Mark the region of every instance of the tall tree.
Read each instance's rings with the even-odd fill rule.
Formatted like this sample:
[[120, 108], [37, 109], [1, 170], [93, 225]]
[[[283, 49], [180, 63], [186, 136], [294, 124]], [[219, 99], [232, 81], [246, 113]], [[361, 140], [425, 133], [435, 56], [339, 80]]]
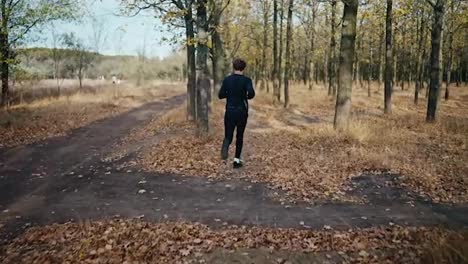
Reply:
[[431, 37], [431, 44], [430, 67], [430, 82], [428, 100], [426, 121], [431, 122], [435, 121], [438, 101], [442, 80], [442, 71], [441, 66], [442, 54], [443, 32], [444, 17], [445, 7], [445, 0], [437, 0], [434, 2], [431, 0], [425, 0], [433, 7], [433, 21]]
[[330, 25], [331, 23], [330, 40], [330, 44], [329, 51], [330, 57], [328, 63], [328, 73], [329, 83], [328, 94], [331, 95], [335, 96], [336, 94], [336, 44], [335, 35], [336, 21], [335, 16], [336, 18], [336, 10], [337, 2], [336, 0], [332, 0], [330, 1], [331, 7], [331, 18]]
[[262, 50], [261, 73], [261, 77], [260, 90], [264, 90], [264, 89], [269, 87], [267, 83], [268, 82], [267, 77], [267, 57], [268, 35], [269, 20], [270, 10], [270, 5], [269, 0], [261, 0], [262, 9], [263, 21], [262, 19], [263, 25]]
[[418, 104], [419, 97], [419, 93], [424, 85], [424, 70], [425, 68], [424, 59], [426, 55], [426, 50], [425, 46], [426, 40], [426, 30], [425, 32], [426, 23], [424, 15], [424, 8], [419, 7], [419, 17], [418, 22], [419, 20], [418, 39], [417, 59], [416, 68], [416, 80], [415, 85], [414, 104]]
[[195, 42], [194, 23], [192, 7], [194, 0], [185, 0], [185, 5], [179, 0], [177, 5], [180, 10], [185, 10], [184, 14], [185, 32], [186, 39], [185, 42], [187, 61], [187, 119], [192, 121], [197, 119], [197, 112], [196, 89], [196, 70], [195, 47]]
[[210, 81], [207, 61], [209, 49], [208, 48], [209, 34], [208, 30], [207, 7], [207, 0], [197, 0], [197, 21], [196, 19], [197, 27], [197, 51], [196, 55], [197, 77], [196, 87], [197, 93], [197, 127], [199, 135], [207, 134], [209, 129], [208, 116], [209, 112], [208, 99], [211, 84]]
[[454, 35], [458, 29], [462, 28], [463, 26], [468, 27], [468, 25], [462, 23], [459, 25], [455, 25], [457, 7], [461, 6], [461, 1], [451, 0], [450, 3], [450, 9], [449, 26], [447, 32], [447, 58], [445, 70], [446, 82], [444, 99], [448, 101], [450, 92], [449, 90], [452, 80], [453, 82], [454, 60]]
[[315, 45], [316, 39], [316, 19], [318, 7], [318, 3], [317, 0], [303, 0], [301, 4], [297, 4], [297, 18], [298, 16], [304, 28], [305, 37], [309, 38], [309, 45], [304, 45], [305, 53], [299, 55], [304, 58], [303, 75], [304, 83], [308, 83], [309, 90], [312, 90], [313, 86], [313, 81], [316, 80], [316, 74], [315, 55], [316, 49]]
[[391, 113], [391, 100], [393, 88], [392, 86], [393, 84], [392, 80], [393, 78], [393, 58], [392, 51], [393, 53], [392, 46], [392, 16], [393, 0], [387, 0], [386, 19], [386, 34], [385, 49], [386, 53], [385, 68], [385, 75], [384, 79], [385, 84], [384, 97], [384, 112], [387, 114]]
[[220, 24], [223, 12], [227, 8], [230, 3], [230, 0], [225, 1], [223, 0], [209, 0], [209, 11], [210, 19], [209, 17], [210, 30], [213, 46], [212, 44], [211, 53], [213, 71], [213, 80], [214, 86], [213, 93], [217, 94], [221, 86], [222, 81], [225, 73], [226, 73], [225, 64], [225, 56], [224, 45], [221, 37], [220, 30]]
[[172, 27], [185, 29], [185, 45], [187, 54], [187, 98], [187, 119], [192, 121], [197, 119], [196, 78], [195, 37], [195, 29], [194, 25], [195, 21], [193, 14], [194, 0], [121, 0], [121, 5], [124, 9], [124, 13], [134, 16], [145, 10], [150, 10], [154, 11], [156, 16], [163, 18], [162, 20], [166, 22], [166, 24]]
[[369, 38], [368, 48], [369, 54], [369, 60], [367, 70], [367, 83], [368, 97], [371, 97], [371, 84], [373, 73], [372, 69], [373, 59], [373, 51], [372, 34]]
[[334, 128], [338, 130], [344, 130], [348, 128], [349, 124], [349, 118], [351, 111], [351, 98], [353, 79], [353, 62], [355, 49], [356, 31], [357, 18], [358, 4], [359, 4], [358, 0], [343, 0], [344, 6], [342, 24], [342, 30], [340, 46], [339, 78], [338, 87], [338, 93], [336, 101], [334, 124]]
[[274, 0], [273, 5], [273, 71], [272, 75], [273, 83], [273, 93], [274, 99], [278, 101], [279, 103], [280, 97], [280, 93], [278, 81], [279, 64], [278, 63], [278, 0]]
[[283, 68], [283, 32], [284, 12], [284, 1], [286, 0], [281, 0], [280, 9], [280, 20], [279, 41], [279, 45], [278, 66], [278, 89], [279, 93], [277, 95], [278, 99], [278, 103], [281, 99], [282, 77], [284, 75], [282, 74]]
[[357, 82], [359, 79], [359, 84], [362, 88], [362, 76], [360, 72], [361, 59], [362, 47], [362, 43], [365, 36], [365, 32], [363, 29], [363, 24], [365, 16], [363, 15], [362, 15], [360, 21], [359, 19], [358, 27], [358, 31], [362, 32], [361, 34], [357, 33], [356, 39], [357, 45], [355, 52], [354, 64], [353, 71], [354, 69], [353, 76], [353, 80]]
[[378, 65], [379, 74], [378, 79], [379, 89], [382, 88], [382, 82], [384, 78], [384, 59], [383, 48], [385, 41], [385, 24], [383, 20], [380, 24], [379, 22], [380, 35], [379, 40], [378, 54], [379, 52], [378, 58], [379, 56]]
[[2, 82], [2, 96], [0, 106], [6, 106], [8, 102], [9, 90], [9, 72], [11, 64], [15, 63], [13, 49], [24, 43], [30, 34], [32, 29], [37, 29], [41, 26], [51, 21], [66, 19], [73, 19], [79, 16], [80, 6], [80, 1], [68, 0], [39, 0], [35, 1], [23, 0], [0, 0], [0, 75]]
[[312, 0], [310, 4], [311, 4], [311, 15], [312, 15], [311, 19], [310, 34], [309, 39], [310, 37], [310, 65], [309, 86], [309, 90], [312, 90], [314, 77], [314, 75], [316, 79], [315, 68], [315, 28], [316, 28], [315, 24], [317, 9], [317, 4], [316, 2]]
[[80, 90], [83, 86], [83, 80], [85, 76], [85, 72], [89, 67], [96, 56], [96, 53], [91, 52], [91, 49], [84, 44], [83, 40], [77, 37], [76, 37], [74, 33], [68, 34], [63, 34], [63, 41], [65, 46], [72, 51], [72, 57], [70, 62], [74, 64], [70, 67], [75, 71], [77, 76], [79, 80], [79, 84]]
[[289, 103], [289, 83], [291, 63], [291, 56], [290, 56], [292, 41], [292, 22], [293, 10], [294, 0], [289, 0], [288, 9], [287, 25], [286, 34], [286, 41], [285, 62], [284, 84], [284, 88], [285, 98], [284, 107], [288, 107]]

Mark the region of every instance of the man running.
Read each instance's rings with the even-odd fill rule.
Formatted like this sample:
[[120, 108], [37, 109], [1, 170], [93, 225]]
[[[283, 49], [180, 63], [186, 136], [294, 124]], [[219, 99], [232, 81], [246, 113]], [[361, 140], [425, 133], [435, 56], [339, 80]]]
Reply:
[[234, 130], [237, 128], [236, 139], [236, 150], [233, 165], [234, 168], [239, 168], [243, 166], [241, 155], [243, 144], [243, 137], [248, 117], [248, 100], [254, 98], [255, 93], [251, 79], [243, 75], [243, 72], [246, 67], [246, 62], [240, 58], [233, 61], [233, 66], [234, 72], [229, 76], [224, 79], [218, 95], [219, 99], [227, 98], [224, 121], [225, 129], [225, 135], [221, 151], [221, 160], [228, 160], [228, 155], [229, 147], [233, 139]]

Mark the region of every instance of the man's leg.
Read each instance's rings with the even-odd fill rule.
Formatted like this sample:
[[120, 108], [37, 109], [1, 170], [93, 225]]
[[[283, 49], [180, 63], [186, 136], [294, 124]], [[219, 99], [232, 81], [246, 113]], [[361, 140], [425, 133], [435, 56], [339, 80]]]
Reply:
[[233, 136], [235, 127], [235, 123], [233, 119], [232, 113], [228, 111], [226, 111], [224, 119], [225, 132], [225, 136], [223, 142], [221, 152], [221, 159], [223, 160], [227, 160], [228, 156], [229, 146], [233, 140]]
[[243, 139], [244, 133], [247, 123], [247, 117], [248, 119], [247, 113], [241, 113], [240, 115], [240, 119], [237, 125], [236, 140], [236, 149], [235, 158], [240, 159], [243, 146]]

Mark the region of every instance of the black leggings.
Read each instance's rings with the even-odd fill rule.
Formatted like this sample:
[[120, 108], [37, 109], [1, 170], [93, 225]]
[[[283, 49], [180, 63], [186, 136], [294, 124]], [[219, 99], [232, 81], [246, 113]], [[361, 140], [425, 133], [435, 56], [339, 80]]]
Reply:
[[233, 139], [234, 130], [237, 128], [236, 139], [236, 150], [235, 157], [240, 159], [243, 145], [243, 137], [245, 129], [247, 123], [248, 115], [247, 111], [235, 109], [236, 110], [227, 110], [225, 114], [224, 120], [225, 130], [225, 135], [223, 143], [223, 147], [228, 148], [231, 143]]

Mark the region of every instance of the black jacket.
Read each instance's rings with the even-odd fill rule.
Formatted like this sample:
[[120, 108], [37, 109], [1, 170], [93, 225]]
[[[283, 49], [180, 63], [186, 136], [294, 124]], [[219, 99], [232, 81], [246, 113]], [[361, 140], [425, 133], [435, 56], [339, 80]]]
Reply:
[[227, 98], [226, 110], [244, 110], [248, 111], [248, 100], [255, 98], [255, 92], [253, 86], [252, 80], [246, 76], [233, 73], [229, 76], [224, 79], [220, 90], [218, 95], [219, 99]]

